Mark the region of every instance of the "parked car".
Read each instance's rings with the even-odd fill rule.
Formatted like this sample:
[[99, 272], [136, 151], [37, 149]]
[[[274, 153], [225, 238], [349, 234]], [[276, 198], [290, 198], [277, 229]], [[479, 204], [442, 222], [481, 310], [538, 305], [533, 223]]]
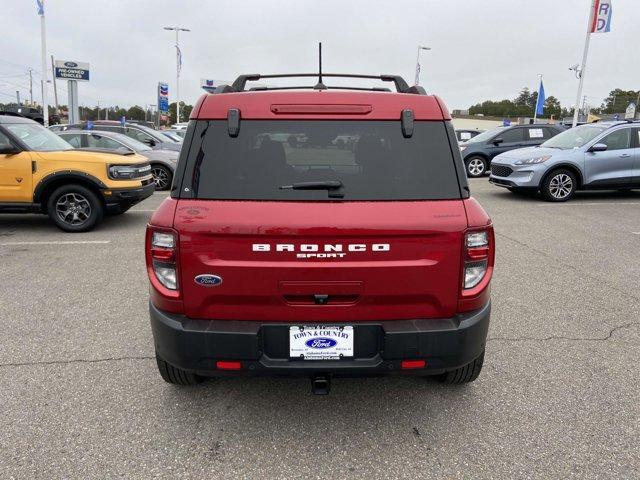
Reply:
[[178, 131], [179, 132], [183, 132], [185, 131], [171, 130], [161, 130], [160, 132], [172, 140], [178, 143], [182, 142], [184, 138], [184, 136], [179, 135]]
[[543, 143], [540, 147], [515, 150], [495, 157], [492, 163], [490, 180], [493, 184], [507, 188], [514, 192], [525, 191], [540, 192], [545, 200], [559, 202], [570, 200], [577, 190], [598, 189], [613, 189], [626, 190], [640, 187], [640, 122], [615, 121], [594, 123], [575, 127], [564, 132]]
[[[246, 92], [247, 76], [241, 76], [230, 86], [202, 96], [188, 130], [189, 144], [180, 158], [171, 194], [151, 217], [146, 234], [146, 260], [150, 284], [150, 315], [159, 372], [166, 382], [183, 385], [197, 383], [207, 376], [272, 374], [311, 376], [313, 393], [328, 393], [331, 375], [411, 374], [436, 375], [443, 382], [456, 384], [474, 381], [481, 371], [490, 314], [490, 285], [495, 257], [492, 221], [470, 193], [450, 116], [443, 102], [420, 87], [409, 87], [400, 76], [382, 76], [378, 79], [395, 82], [397, 93], [343, 89], [283, 89]], [[296, 148], [288, 139], [301, 135], [314, 140], [314, 148]], [[357, 139], [353, 150], [337, 146], [338, 138]]]
[[522, 125], [499, 127], [484, 132], [472, 138], [459, 146], [463, 156], [468, 177], [480, 177], [488, 173], [490, 163], [494, 157], [502, 153], [519, 148], [539, 145], [548, 139], [564, 131], [564, 127], [551, 124], [532, 124], [528, 125]]
[[178, 143], [171, 139], [163, 135], [158, 131], [142, 125], [126, 123], [123, 127], [120, 122], [115, 121], [101, 120], [102, 121], [86, 122], [71, 125], [67, 125], [61, 131], [72, 129], [75, 130], [80, 129], [84, 130], [89, 129], [97, 131], [109, 131], [124, 134], [149, 146], [155, 149], [165, 149], [169, 150], [180, 151], [182, 143]]
[[468, 141], [472, 138], [478, 135], [484, 131], [484, 130], [462, 129], [456, 129], [455, 131], [458, 142], [460, 143]]
[[[44, 124], [43, 112], [42, 109], [38, 108], [21, 105], [13, 104], [15, 105], [8, 105], [4, 106], [4, 113], [12, 113], [20, 115], [24, 117], [35, 121], [41, 124]], [[53, 114], [49, 116], [49, 124], [57, 124], [60, 122], [60, 118], [58, 114]]]
[[132, 152], [145, 156], [151, 165], [151, 170], [157, 190], [166, 190], [170, 188], [178, 159], [179, 153], [173, 150], [154, 149], [132, 138], [120, 133], [105, 131], [83, 130], [68, 130], [56, 133], [75, 148], [92, 149], [104, 149], [127, 153]]
[[156, 130], [156, 126], [153, 121], [140, 120], [136, 120], [130, 119], [132, 120], [127, 120], [128, 123], [145, 126], [151, 129]]
[[51, 124], [47, 127], [50, 131], [55, 132], [62, 131], [67, 129], [69, 125], [65, 124], [57, 124], [51, 125]]
[[151, 168], [146, 158], [136, 154], [102, 153], [74, 150], [72, 146], [64, 140], [34, 121], [22, 117], [0, 115], [0, 213], [47, 213], [55, 225], [66, 232], [82, 232], [90, 230], [100, 222], [104, 213], [119, 214], [152, 194], [155, 188], [151, 174]]
[[186, 129], [182, 129], [178, 130], [170, 130], [171, 133], [180, 137], [181, 141], [183, 141], [186, 135]]
[[171, 129], [174, 130], [186, 130], [188, 126], [188, 122], [182, 122], [180, 123], [176, 123], [171, 126]]

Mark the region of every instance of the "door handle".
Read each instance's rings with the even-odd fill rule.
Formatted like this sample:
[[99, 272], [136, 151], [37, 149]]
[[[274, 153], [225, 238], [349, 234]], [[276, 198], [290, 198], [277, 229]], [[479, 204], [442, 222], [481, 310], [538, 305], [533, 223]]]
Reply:
[[628, 158], [632, 155], [628, 154], [622, 154], [618, 156], [621, 158]]

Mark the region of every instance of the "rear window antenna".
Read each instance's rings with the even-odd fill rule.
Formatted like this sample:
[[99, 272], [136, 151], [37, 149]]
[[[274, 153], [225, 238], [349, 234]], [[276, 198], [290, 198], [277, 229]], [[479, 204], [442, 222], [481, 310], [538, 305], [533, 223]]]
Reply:
[[318, 82], [313, 88], [317, 90], [323, 90], [327, 89], [326, 85], [323, 84], [322, 75], [322, 44], [323, 43], [319, 42], [319, 65]]

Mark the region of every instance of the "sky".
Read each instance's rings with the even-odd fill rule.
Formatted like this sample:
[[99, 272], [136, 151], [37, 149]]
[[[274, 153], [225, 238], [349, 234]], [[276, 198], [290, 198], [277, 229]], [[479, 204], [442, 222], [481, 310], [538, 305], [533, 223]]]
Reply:
[[[88, 106], [156, 104], [157, 81], [169, 82], [171, 102], [175, 100], [175, 33], [163, 30], [164, 25], [190, 28], [179, 39], [184, 61], [180, 78], [181, 100], [192, 105], [201, 94], [200, 78], [231, 80], [241, 73], [317, 72], [317, 42], [323, 41], [323, 67], [325, 72], [380, 74], [400, 74], [413, 84], [418, 44], [432, 47], [421, 54], [421, 86], [442, 97], [450, 109], [463, 108], [487, 99], [515, 98], [523, 86], [537, 91], [539, 74], [543, 75], [546, 94], [556, 96], [565, 107], [574, 104], [578, 81], [568, 67], [581, 61], [591, 0], [312, 0], [46, 0], [47, 53], [57, 59], [90, 62], [92, 79], [79, 85], [80, 104]], [[640, 56], [636, 53], [640, 15], [640, 0], [614, 0], [611, 33], [592, 35], [583, 92], [589, 104], [598, 106], [613, 88], [640, 89]], [[40, 25], [35, 0], [0, 0], [3, 39], [0, 43], [0, 102], [9, 102], [20, 89], [22, 98], [28, 98], [29, 68], [34, 70], [34, 100], [40, 101], [41, 56]], [[66, 103], [66, 83], [58, 82], [59, 103]]]

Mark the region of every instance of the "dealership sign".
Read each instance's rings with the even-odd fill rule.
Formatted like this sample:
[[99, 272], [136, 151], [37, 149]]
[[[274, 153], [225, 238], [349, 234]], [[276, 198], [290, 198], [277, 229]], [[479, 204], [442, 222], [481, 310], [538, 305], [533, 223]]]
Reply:
[[56, 79], [82, 81], [89, 81], [90, 77], [89, 63], [83, 62], [57, 60], [54, 62], [55, 70], [55, 75]]
[[169, 87], [167, 83], [159, 82], [158, 85], [158, 110], [161, 112], [168, 112], [169, 108], [169, 99], [168, 95], [169, 91]]

